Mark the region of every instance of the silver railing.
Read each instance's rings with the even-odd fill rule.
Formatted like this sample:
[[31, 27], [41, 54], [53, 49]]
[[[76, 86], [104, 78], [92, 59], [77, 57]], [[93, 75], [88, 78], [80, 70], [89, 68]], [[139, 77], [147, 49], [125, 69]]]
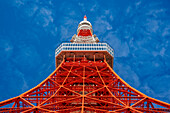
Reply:
[[56, 56], [62, 51], [106, 51], [112, 55], [113, 57], [114, 55], [114, 50], [106, 43], [62, 43], [55, 51], [55, 56]]

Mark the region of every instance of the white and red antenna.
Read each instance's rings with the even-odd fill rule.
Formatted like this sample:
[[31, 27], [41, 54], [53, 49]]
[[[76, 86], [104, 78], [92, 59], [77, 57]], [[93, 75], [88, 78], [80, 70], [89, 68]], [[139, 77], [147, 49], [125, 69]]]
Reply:
[[87, 18], [85, 14], [84, 19], [84, 21], [87, 21]]

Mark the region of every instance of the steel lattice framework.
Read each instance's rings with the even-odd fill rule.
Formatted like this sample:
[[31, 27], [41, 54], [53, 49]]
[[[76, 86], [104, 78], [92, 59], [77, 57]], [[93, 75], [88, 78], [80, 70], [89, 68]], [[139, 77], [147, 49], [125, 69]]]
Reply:
[[16, 97], [0, 102], [0, 113], [59, 113], [115, 113], [119, 112], [128, 113], [165, 113], [170, 112], [170, 104], [149, 97], [133, 88], [129, 85], [116, 74], [112, 69], [113, 65], [114, 53], [113, 49], [106, 43], [98, 43], [99, 39], [94, 35], [91, 23], [87, 21], [87, 17], [85, 16], [83, 21], [81, 21], [78, 27], [77, 34], [72, 36], [71, 43], [63, 43], [56, 49], [55, 54], [56, 64], [56, 68], [53, 73], [38, 85], [30, 90]]
[[[139, 113], [145, 112], [150, 113], [161, 113], [170, 112], [170, 104], [165, 103], [147, 96], [133, 88], [120, 78], [107, 63], [106, 60], [101, 60], [95, 61], [87, 60], [85, 56], [77, 60], [75, 59], [63, 60], [62, 62], [51, 75], [38, 85], [32, 89], [24, 93], [17, 97], [1, 102], [0, 103], [1, 108], [0, 109], [0, 113], [20, 113], [18, 112], [29, 113], [49, 112], [62, 113], [68, 112], [75, 113], [90, 113], [123, 112], [128, 113], [132, 112]], [[10, 107], [5, 107], [9, 105]]]

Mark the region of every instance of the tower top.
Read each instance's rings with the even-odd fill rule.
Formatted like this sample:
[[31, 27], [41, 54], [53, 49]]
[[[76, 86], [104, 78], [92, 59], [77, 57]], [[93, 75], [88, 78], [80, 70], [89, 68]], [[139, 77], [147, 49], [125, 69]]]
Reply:
[[86, 14], [84, 17], [84, 20], [79, 23], [77, 31], [77, 34], [74, 34], [71, 40], [72, 43], [98, 43], [99, 41], [100, 40], [96, 37], [97, 36], [93, 34], [93, 31], [91, 23], [88, 21], [87, 20]]
[[[88, 21], [86, 15], [84, 16], [84, 20], [79, 23], [77, 31], [77, 32], [78, 33], [73, 35], [71, 40], [69, 41], [72, 43], [64, 42], [57, 48], [55, 52], [56, 62], [56, 67], [60, 65], [63, 60], [63, 58], [66, 60], [76, 58], [74, 59], [81, 58], [82, 56], [86, 56], [86, 60], [87, 59], [91, 60], [94, 59], [97, 61], [100, 60], [104, 61], [105, 60], [112, 68], [113, 66], [114, 50], [106, 43], [99, 42], [99, 41], [95, 34], [93, 34], [93, 31], [91, 23]], [[94, 57], [95, 55], [95, 58]]]

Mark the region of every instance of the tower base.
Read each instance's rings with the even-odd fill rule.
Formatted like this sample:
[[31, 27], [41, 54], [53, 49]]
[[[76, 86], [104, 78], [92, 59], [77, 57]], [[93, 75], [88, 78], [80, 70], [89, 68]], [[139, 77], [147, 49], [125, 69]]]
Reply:
[[157, 100], [147, 96], [133, 88], [120, 78], [113, 70], [109, 65], [105, 59], [95, 60], [88, 60], [84, 54], [84, 57], [73, 59], [75, 58], [65, 58], [52, 74], [37, 86], [26, 92], [17, 97], [11, 98], [11, 99], [0, 102], [0, 113], [37, 113], [41, 112], [60, 113], [97, 113], [116, 112], [133, 113], [131, 112], [140, 113], [144, 113], [142, 112], [151, 113], [161, 113], [170, 112], [170, 104]]

